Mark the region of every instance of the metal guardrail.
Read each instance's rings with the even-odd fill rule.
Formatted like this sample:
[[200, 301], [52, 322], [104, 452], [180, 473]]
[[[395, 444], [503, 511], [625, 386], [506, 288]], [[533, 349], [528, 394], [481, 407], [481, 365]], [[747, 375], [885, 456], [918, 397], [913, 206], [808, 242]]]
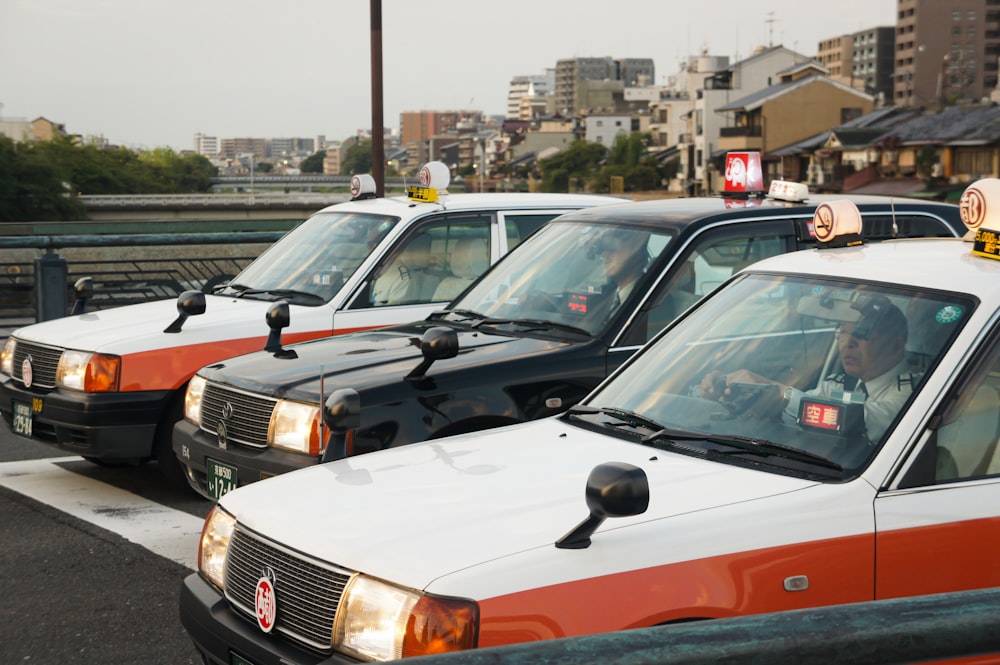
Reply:
[[[547, 665], [769, 665], [781, 662], [801, 665], [896, 665], [983, 656], [975, 663], [1000, 663], [1000, 588], [991, 589], [922, 596], [671, 625], [497, 647], [407, 659], [407, 665], [521, 665], [525, 663], [543, 663]], [[333, 658], [323, 664], [333, 665]]]
[[[14, 319], [39, 321], [68, 312], [73, 282], [87, 275], [94, 281], [94, 297], [87, 302], [87, 310], [103, 309], [153, 300], [172, 298], [189, 289], [211, 290], [214, 285], [229, 279], [251, 262], [261, 251], [283, 235], [284, 231], [261, 232], [138, 234], [113, 235], [85, 234], [20, 236], [0, 236], [0, 249], [19, 250], [42, 250], [46, 252], [41, 258], [30, 258], [31, 252], [20, 251], [22, 257], [0, 262], [0, 322]], [[38, 274], [63, 261], [54, 250], [68, 250], [64, 266], [55, 268], [67, 271], [63, 281], [61, 273], [55, 282]], [[139, 248], [138, 251], [114, 251], [107, 248]]]

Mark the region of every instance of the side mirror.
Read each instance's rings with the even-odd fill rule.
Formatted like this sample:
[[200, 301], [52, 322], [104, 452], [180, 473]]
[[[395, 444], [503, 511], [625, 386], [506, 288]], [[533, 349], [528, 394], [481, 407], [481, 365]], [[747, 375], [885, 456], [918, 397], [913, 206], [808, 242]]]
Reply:
[[359, 394], [355, 390], [349, 389], [342, 389], [333, 392], [326, 400], [323, 407], [323, 420], [330, 433], [325, 449], [321, 458], [321, 463], [343, 458], [347, 456], [347, 437], [349, 432], [359, 427], [361, 407]]
[[457, 356], [459, 349], [458, 334], [451, 328], [441, 326], [428, 329], [422, 336], [420, 340], [420, 346], [423, 357], [422, 362], [404, 378], [409, 379], [417, 379], [422, 378], [433, 363], [438, 360], [451, 358]]
[[85, 310], [86, 301], [92, 298], [94, 290], [92, 277], [82, 277], [75, 282], [73, 288], [75, 302], [71, 314], [74, 315], [83, 314]]
[[279, 301], [272, 304], [266, 312], [265, 319], [270, 331], [264, 350], [273, 353], [276, 358], [288, 359], [297, 358], [297, 353], [293, 350], [282, 349], [281, 340], [281, 330], [290, 324], [290, 315], [289, 306], [286, 301]]
[[648, 508], [649, 498], [649, 488], [647, 476], [641, 468], [621, 462], [600, 464], [591, 471], [586, 487], [586, 502], [591, 514], [583, 522], [556, 542], [556, 547], [566, 549], [581, 549], [589, 547], [591, 543], [590, 537], [607, 517], [624, 517], [642, 514]]
[[179, 295], [177, 301], [177, 309], [180, 315], [162, 332], [169, 333], [179, 333], [184, 323], [190, 316], [203, 314], [206, 309], [206, 303], [205, 294], [198, 290], [188, 290]]

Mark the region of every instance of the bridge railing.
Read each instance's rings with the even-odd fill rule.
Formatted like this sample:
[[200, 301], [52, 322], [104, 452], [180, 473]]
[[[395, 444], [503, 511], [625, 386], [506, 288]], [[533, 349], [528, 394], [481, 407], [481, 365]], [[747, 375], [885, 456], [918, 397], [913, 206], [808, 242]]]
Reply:
[[[775, 663], [795, 663], [799, 665], [895, 665], [959, 660], [966, 665], [1000, 662], [1000, 588], [894, 599], [662, 626], [519, 644], [408, 659], [412, 665], [520, 665], [524, 663], [545, 663], [549, 665], [759, 665]], [[322, 662], [331, 665], [336, 659]]]
[[69, 311], [73, 284], [81, 277], [91, 276], [94, 284], [94, 297], [86, 303], [88, 311], [174, 297], [189, 289], [210, 291], [212, 287], [233, 277], [274, 241], [283, 236], [284, 231], [257, 232], [96, 234], [0, 236], [0, 321], [33, 322], [61, 316]]

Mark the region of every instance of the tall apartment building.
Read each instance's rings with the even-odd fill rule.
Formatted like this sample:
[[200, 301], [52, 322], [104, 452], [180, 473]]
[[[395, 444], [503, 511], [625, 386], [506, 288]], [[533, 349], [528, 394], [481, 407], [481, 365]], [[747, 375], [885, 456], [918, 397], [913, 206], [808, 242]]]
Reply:
[[464, 118], [481, 115], [480, 111], [438, 111], [424, 110], [422, 111], [405, 111], [400, 114], [400, 134], [401, 144], [405, 146], [430, 140], [433, 136], [453, 132]]
[[195, 153], [208, 157], [214, 157], [219, 154], [219, 141], [217, 137], [205, 135], [197, 132], [194, 136], [194, 149]]
[[920, 106], [946, 101], [963, 102], [977, 102], [987, 98], [997, 84], [1000, 49], [1000, 4], [995, 0], [898, 0], [893, 100], [898, 104]]
[[620, 81], [627, 87], [652, 84], [655, 80], [655, 67], [652, 59], [644, 58], [614, 59], [609, 57], [561, 59], [557, 61], [555, 71], [555, 111], [564, 115], [575, 116], [587, 108], [582, 98], [581, 81]]
[[876, 97], [876, 106], [887, 105], [893, 98], [893, 82], [895, 39], [895, 29], [891, 26], [880, 26], [857, 32], [852, 35], [852, 57], [851, 62], [853, 85]]
[[223, 138], [220, 142], [220, 155], [227, 159], [236, 159], [239, 155], [246, 154], [253, 154], [255, 160], [261, 160], [266, 156], [267, 150], [266, 139], [262, 138]]
[[893, 99], [893, 86], [895, 31], [894, 26], [882, 26], [823, 40], [819, 43], [817, 59], [828, 70], [831, 79], [872, 95], [884, 105]]
[[549, 68], [541, 75], [520, 75], [512, 78], [508, 87], [507, 102], [505, 118], [515, 120], [520, 118], [522, 106], [522, 100], [527, 99], [533, 100], [537, 98], [542, 98], [553, 93], [555, 86], [555, 69]]

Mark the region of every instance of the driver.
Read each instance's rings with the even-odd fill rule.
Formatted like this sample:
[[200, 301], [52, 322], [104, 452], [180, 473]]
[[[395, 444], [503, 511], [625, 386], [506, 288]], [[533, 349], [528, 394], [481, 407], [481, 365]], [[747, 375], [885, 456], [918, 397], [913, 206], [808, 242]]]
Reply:
[[905, 315], [883, 295], [859, 294], [850, 306], [860, 313], [854, 321], [842, 321], [837, 328], [837, 343], [843, 371], [826, 377], [817, 387], [805, 392], [761, 376], [747, 369], [741, 369], [724, 375], [718, 371], [709, 372], [703, 379], [701, 385], [702, 396], [708, 399], [722, 399], [731, 394], [729, 385], [738, 382], [777, 385], [784, 398], [784, 413], [794, 422], [797, 418], [802, 395], [830, 398], [850, 392], [864, 402], [864, 415], [866, 431], [870, 442], [879, 440], [912, 392], [912, 379], [905, 356], [907, 321]]

